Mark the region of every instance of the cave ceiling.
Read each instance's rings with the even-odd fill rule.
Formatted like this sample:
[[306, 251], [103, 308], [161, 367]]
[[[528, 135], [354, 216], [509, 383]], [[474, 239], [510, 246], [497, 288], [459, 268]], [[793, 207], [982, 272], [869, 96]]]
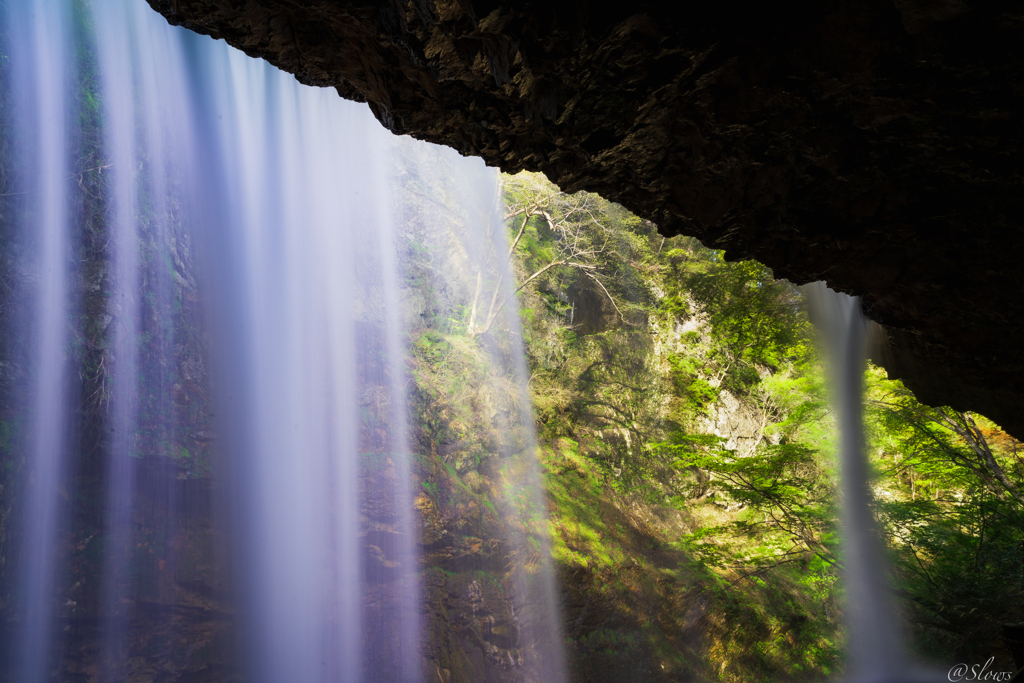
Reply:
[[737, 259], [756, 258], [793, 283], [826, 280], [833, 288], [862, 297], [865, 311], [885, 331], [878, 358], [926, 402], [982, 412], [1019, 437], [1024, 436], [1024, 354], [1022, 348], [1024, 213], [1022, 138], [1024, 91], [1024, 3], [954, 0], [869, 0], [763, 3], [605, 3], [509, 0], [147, 0], [172, 23], [218, 38], [286, 70], [308, 85], [334, 87], [342, 97], [367, 103], [379, 121], [394, 132], [449, 146], [508, 172], [541, 171], [565, 191], [594, 191], [655, 222], [664, 235], [689, 234]]

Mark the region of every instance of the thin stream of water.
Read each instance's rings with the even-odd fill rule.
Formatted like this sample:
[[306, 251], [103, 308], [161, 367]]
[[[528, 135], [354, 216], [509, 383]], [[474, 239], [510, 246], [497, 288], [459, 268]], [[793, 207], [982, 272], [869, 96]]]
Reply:
[[66, 321], [73, 310], [69, 294], [67, 256], [72, 240], [65, 180], [70, 171], [66, 152], [69, 142], [69, 120], [73, 115], [66, 95], [71, 76], [68, 72], [67, 46], [70, 42], [70, 12], [67, 6], [51, 12], [45, 0], [8, 4], [13, 21], [20, 23], [21, 31], [11, 33], [12, 48], [11, 67], [13, 95], [23, 104], [15, 113], [15, 124], [28, 133], [21, 137], [16, 152], [23, 161], [19, 233], [35, 274], [26, 295], [37, 314], [32, 321], [23, 321], [19, 333], [29, 340], [32, 381], [30, 392], [31, 414], [27, 448], [29, 459], [25, 506], [25, 543], [16, 583], [23, 598], [20, 613], [22, 624], [15, 662], [18, 679], [27, 683], [45, 680], [54, 621], [50, 606], [51, 596], [62, 578], [59, 565], [53, 561], [66, 508], [63, 494], [68, 467], [68, 431], [71, 419], [66, 392]]
[[942, 680], [936, 673], [919, 669], [908, 655], [901, 613], [891, 591], [891, 570], [884, 554], [884, 545], [870, 506], [872, 495], [863, 416], [864, 389], [869, 321], [862, 313], [860, 299], [832, 291], [821, 281], [804, 286], [814, 321], [823, 339], [830, 372], [834, 406], [839, 429], [839, 455], [841, 467], [843, 541], [843, 575], [847, 596], [846, 616], [850, 667], [846, 680], [857, 683], [899, 683]]
[[137, 389], [140, 322], [139, 299], [140, 281], [138, 245], [140, 236], [137, 231], [138, 199], [136, 188], [136, 135], [124, 133], [135, 129], [135, 121], [131, 42], [121, 37], [130, 34], [126, 9], [105, 3], [98, 7], [96, 43], [105, 94], [103, 116], [106, 124], [103, 142], [110, 165], [111, 199], [108, 228], [111, 234], [112, 288], [106, 307], [110, 344], [106, 360], [111, 377], [111, 421], [106, 472], [107, 492], [107, 553], [101, 590], [108, 634], [105, 642], [104, 669], [122, 674], [127, 655], [125, 640], [128, 615], [123, 607], [130, 594], [128, 570], [132, 496], [136, 474], [135, 430], [137, 423]]

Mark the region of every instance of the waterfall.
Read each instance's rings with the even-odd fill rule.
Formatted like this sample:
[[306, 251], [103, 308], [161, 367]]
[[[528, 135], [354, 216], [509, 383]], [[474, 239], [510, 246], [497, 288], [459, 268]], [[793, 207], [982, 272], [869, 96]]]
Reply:
[[845, 581], [847, 605], [848, 649], [850, 660], [849, 681], [856, 683], [873, 683], [941, 680], [936, 672], [922, 671], [913, 665], [906, 650], [902, 620], [892, 595], [889, 583], [891, 571], [884, 554], [884, 546], [870, 507], [872, 497], [863, 419], [864, 383], [869, 320], [862, 314], [860, 299], [830, 290], [823, 281], [804, 286], [814, 321], [822, 337], [829, 366], [833, 405], [839, 429], [839, 453], [842, 495], [841, 512], [843, 527], [843, 577]]
[[[517, 531], [510, 603], [519, 625], [506, 665], [528, 680], [562, 681], [561, 637], [518, 322], [507, 264], [496, 177], [479, 162], [390, 137], [363, 106], [344, 101], [333, 91], [302, 86], [294, 78], [211, 39], [169, 26], [140, 0], [36, 0], [7, 3], [3, 106], [11, 112], [6, 138], [14, 141], [4, 216], [14, 227], [11, 248], [18, 256], [18, 315], [8, 316], [11, 362], [30, 401], [23, 406], [14, 518], [19, 524], [13, 615], [17, 642], [5, 648], [2, 678], [30, 683], [87, 675], [102, 681], [124, 680], [163, 661], [218, 679], [413, 683], [434, 674], [426, 664], [417, 461], [411, 449], [406, 340], [410, 331], [394, 164], [402, 154], [423, 178], [451, 168], [457, 192], [435, 203], [466, 218], [453, 228], [464, 245], [466, 268], [493, 268], [489, 285], [506, 304], [499, 326], [510, 335], [502, 350], [488, 350], [494, 373], [511, 385], [510, 435], [499, 456], [516, 480], [502, 509]], [[67, 669], [72, 644], [88, 664], [85, 671]]]
[[[514, 669], [522, 669], [522, 680], [564, 683], [566, 675], [558, 597], [547, 530], [547, 519], [540, 472], [535, 455], [537, 448], [521, 324], [515, 294], [516, 284], [511, 271], [509, 241], [504, 226], [504, 209], [495, 173], [487, 173], [481, 160], [463, 161], [452, 150], [428, 154], [426, 148], [414, 151], [410, 164], [418, 176], [433, 179], [446, 178], [464, 215], [450, 219], [452, 271], [448, 279], [463, 288], [463, 301], [477, 301], [476, 319], [481, 320], [494, 311], [492, 329], [505, 330], [500, 339], [487, 339], [481, 344], [489, 371], [485, 375], [485, 395], [506, 397], [499, 451], [501, 464], [498, 479], [504, 485], [505, 495], [497, 501], [508, 532], [507, 540], [516, 558], [510, 596], [513, 617], [520, 632], [517, 650], [529, 653], [508, 664]], [[436, 180], [427, 182], [431, 192], [442, 195], [445, 191]]]
[[73, 112], [66, 96], [71, 77], [68, 71], [71, 15], [67, 7], [51, 9], [42, 1], [10, 4], [11, 22], [21, 28], [11, 32], [11, 97], [22, 104], [13, 115], [14, 125], [26, 132], [15, 141], [21, 174], [12, 193], [17, 198], [19, 251], [32, 260], [25, 266], [34, 273], [22, 292], [34, 314], [31, 319], [19, 319], [14, 334], [25, 337], [25, 366], [33, 378], [26, 392], [30, 406], [25, 452], [28, 456], [24, 497], [25, 539], [15, 584], [22, 598], [20, 614], [21, 626], [12, 668], [18, 680], [29, 682], [44, 680], [50, 658], [50, 635], [54, 629], [51, 598], [62, 578], [54, 555], [58, 553], [58, 534], [67, 511], [66, 492], [69, 452], [68, 433], [71, 413], [67, 393], [67, 320], [74, 310], [69, 292], [71, 235], [69, 199], [65, 181], [71, 170], [67, 156]]

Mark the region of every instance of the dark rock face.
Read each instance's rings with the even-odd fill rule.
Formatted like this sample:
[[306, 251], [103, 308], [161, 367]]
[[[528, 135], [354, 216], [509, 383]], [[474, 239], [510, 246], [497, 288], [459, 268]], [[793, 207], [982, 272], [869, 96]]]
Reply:
[[220, 39], [293, 73], [304, 83], [335, 87], [343, 97], [367, 103], [391, 131], [450, 146], [509, 171], [540, 170], [564, 189], [595, 191], [656, 222], [665, 235], [686, 233], [727, 252], [729, 259], [756, 258], [795, 283], [826, 279], [834, 288], [862, 296], [867, 314], [891, 330], [884, 362], [925, 400], [983, 412], [1017, 435], [1024, 433], [1024, 353], [1020, 344], [1024, 303], [1018, 256], [1024, 247], [1024, 147], [1020, 123], [1024, 102], [1024, 9], [1019, 2], [940, 0], [842, 0], [800, 3], [621, 3], [611, 10], [564, 0], [533, 4], [518, 0], [320, 0], [149, 0], [169, 21]]

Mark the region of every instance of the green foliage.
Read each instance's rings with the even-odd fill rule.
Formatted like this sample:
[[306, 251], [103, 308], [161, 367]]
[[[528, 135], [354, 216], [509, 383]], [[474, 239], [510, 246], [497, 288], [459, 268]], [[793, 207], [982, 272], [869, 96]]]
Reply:
[[[733, 362], [758, 364], [777, 370], [802, 353], [809, 327], [803, 308], [802, 298], [794, 286], [787, 282], [774, 280], [770, 269], [754, 261], [729, 263], [723, 260], [720, 254], [703, 250], [704, 257], [683, 277], [691, 297], [706, 314], [715, 337], [728, 351]], [[703, 248], [694, 247], [698, 254]]]
[[[786, 659], [766, 631], [758, 644], [739, 636], [743, 651], [723, 644], [722, 657], [755, 659], [768, 670], [790, 660], [790, 672], [833, 672], [840, 661], [839, 543], [833, 421], [800, 292], [756, 262], [732, 262], [688, 237], [661, 241], [651, 226], [594, 201], [606, 246], [599, 259], [609, 293], [629, 315], [600, 330], [567, 319], [565, 301], [579, 309], [579, 274], [559, 271], [523, 298], [543, 297], [547, 306], [534, 306], [527, 333], [532, 372], [531, 388], [543, 434], [550, 439], [573, 438], [575, 465], [558, 471], [558, 483], [585, 463], [608, 487], [650, 504], [666, 504], [693, 517], [692, 529], [675, 540], [701, 570], [728, 581], [721, 586], [745, 586], [742, 599], [727, 590], [737, 619], [753, 632], [780, 612], [758, 593], [785, 590], [827, 608], [808, 629], [805, 660]], [[870, 370], [868, 415], [877, 513], [890, 539], [898, 581], [913, 607], [919, 647], [932, 652], [981, 656], [996, 636], [999, 621], [1017, 621], [1024, 606], [1023, 448], [981, 417], [920, 405], [908, 391]], [[598, 542], [608, 530], [586, 537], [581, 526], [570, 545], [557, 546], [560, 560], [568, 564], [616, 563], [614, 552]], [[590, 517], [573, 501], [602, 494], [577, 490], [565, 496], [551, 488], [569, 526]], [[710, 432], [727, 401], [731, 420], [746, 420], [735, 443]], [[522, 252], [541, 255], [548, 236], [539, 224]]]
[[1024, 483], [1024, 464], [1020, 461], [1021, 444], [984, 418], [942, 407], [922, 406], [900, 383], [884, 381], [878, 370], [868, 374], [869, 397], [867, 415], [876, 449], [880, 483], [888, 493], [878, 504], [880, 517], [892, 537], [899, 576], [913, 608], [921, 648], [933, 654], [955, 653], [960, 657], [987, 657], [989, 643], [999, 637], [999, 623], [1017, 622], [1024, 605], [1024, 508], [1020, 492]]
[[[711, 598], [720, 626], [708, 626], [707, 657], [730, 665], [709, 678], [728, 680], [831, 677], [841, 669], [842, 613], [834, 424], [826, 399], [825, 383], [799, 290], [755, 262], [734, 262], [688, 238], [661, 239], [653, 225], [591, 195], [564, 196], [537, 176], [523, 175], [504, 180], [507, 206], [544, 206], [543, 212], [506, 223], [510, 239], [520, 238], [512, 253], [530, 375], [529, 388], [543, 445], [554, 558], [564, 568], [600, 578], [602, 594], [626, 603], [650, 594], [652, 602], [683, 600], [678, 582], [698, 586]], [[905, 389], [870, 370], [868, 414], [876, 512], [888, 535], [899, 590], [909, 598], [920, 649], [980, 656], [996, 636], [996, 625], [1024, 609], [1022, 490], [1024, 486], [1023, 448], [981, 417], [921, 405]], [[459, 443], [463, 456], [450, 477], [463, 477], [494, 449], [493, 422], [479, 417], [491, 400], [476, 393], [485, 380], [481, 350], [501, 345], [501, 334], [473, 338], [465, 323], [419, 330], [410, 342], [423, 422], [437, 444]], [[672, 651], [671, 638], [660, 627], [628, 643], [623, 632], [592, 633], [574, 642], [595, 656], [610, 656], [602, 642], [649, 653]], [[685, 519], [673, 527], [641, 532], [616, 517], [627, 509], [639, 516]], [[570, 237], [583, 250], [585, 267], [555, 262], [566, 256]], [[525, 510], [530, 506], [522, 488], [509, 484], [503, 496]], [[666, 653], [664, 670], [689, 671], [691, 664]], [[466, 302], [454, 302], [447, 318], [469, 320]], [[672, 570], [657, 563], [666, 551], [680, 558]], [[530, 524], [539, 523], [542, 511], [532, 510]], [[653, 571], [656, 589], [642, 582]], [[503, 467], [505, 482], [519, 481]]]
[[707, 409], [715, 402], [719, 394], [718, 388], [714, 387], [705, 378], [700, 375], [702, 369], [697, 358], [681, 354], [669, 354], [666, 358], [670, 368], [669, 376], [675, 395], [683, 400], [683, 413], [687, 422], [691, 421], [695, 417], [706, 413]]
[[690, 303], [679, 295], [667, 295], [659, 303], [659, 309], [670, 316], [685, 321], [692, 317], [692, 312]]
[[426, 328], [413, 344], [413, 353], [418, 356], [428, 363], [440, 363], [451, 351], [451, 345], [438, 331]]
[[[752, 455], [740, 456], [733, 451], [712, 447], [705, 439], [681, 436], [673, 443], [656, 444], [657, 449], [674, 453], [679, 457], [673, 464], [681, 468], [698, 468], [710, 474], [718, 491], [744, 510], [744, 514], [731, 522], [731, 533], [748, 538], [758, 537], [760, 544], [743, 546], [741, 555], [730, 559], [756, 565], [770, 564], [811, 553], [830, 564], [835, 562], [834, 541], [835, 536], [833, 504], [836, 493], [814, 450], [798, 444], [764, 444]], [[719, 527], [701, 529], [689, 538], [696, 550], [723, 558], [721, 545], [708, 548], [704, 538], [721, 531]]]

